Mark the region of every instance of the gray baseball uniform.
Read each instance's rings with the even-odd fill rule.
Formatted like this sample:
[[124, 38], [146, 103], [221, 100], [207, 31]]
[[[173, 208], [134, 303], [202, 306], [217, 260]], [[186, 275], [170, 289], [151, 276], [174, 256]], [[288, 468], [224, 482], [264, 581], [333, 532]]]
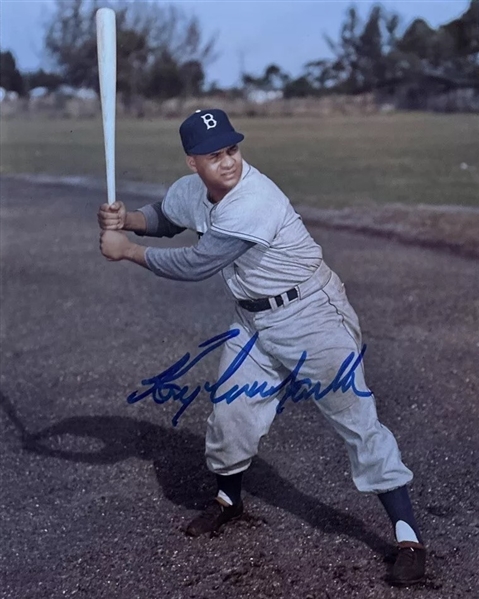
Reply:
[[[244, 363], [226, 383], [227, 387], [266, 382], [271, 387], [278, 385], [295, 367], [302, 353], [307, 351], [307, 358], [301, 368], [301, 377], [326, 385], [332, 381], [351, 352], [361, 353], [361, 334], [358, 319], [347, 298], [344, 287], [339, 278], [324, 262], [321, 248], [311, 237], [286, 196], [273, 182], [243, 160], [242, 176], [238, 184], [216, 205], [209, 202], [206, 188], [197, 174], [181, 178], [171, 187], [161, 205], [147, 206], [142, 209], [148, 222], [147, 234], [174, 234], [188, 228], [204, 235], [194, 248], [164, 249], [148, 248], [145, 255], [149, 268], [160, 276], [193, 280], [209, 276], [220, 269], [225, 282], [236, 301], [268, 297], [271, 309], [252, 313], [237, 304], [232, 328], [239, 329], [240, 334], [225, 343], [219, 367], [220, 376], [248, 340], [258, 332], [258, 339]], [[378, 421], [374, 396], [360, 397], [350, 388], [330, 393], [315, 403], [346, 444], [354, 482], [360, 491], [380, 493], [403, 486], [412, 480], [412, 473], [403, 463], [393, 434]], [[215, 404], [207, 423], [206, 456], [208, 468], [217, 474], [232, 474], [247, 469], [257, 451], [261, 437], [267, 433], [275, 416], [279, 401], [277, 396], [250, 398], [243, 394], [231, 403], [221, 402]], [[362, 365], [356, 371], [355, 388], [368, 392]], [[296, 289], [297, 297], [291, 301], [285, 292]], [[270, 298], [282, 296], [282, 306]], [[208, 256], [213, 264], [208, 267]]]

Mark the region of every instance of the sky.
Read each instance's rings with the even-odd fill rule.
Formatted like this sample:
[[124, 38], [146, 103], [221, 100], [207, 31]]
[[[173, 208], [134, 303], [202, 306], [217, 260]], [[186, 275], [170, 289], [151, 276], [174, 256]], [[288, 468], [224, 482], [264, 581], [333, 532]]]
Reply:
[[[230, 87], [239, 83], [241, 70], [254, 75], [261, 75], [267, 65], [274, 63], [294, 77], [299, 75], [305, 63], [312, 60], [331, 57], [331, 53], [322, 35], [327, 34], [334, 40], [338, 39], [345, 12], [352, 3], [348, 0], [317, 0], [313, 1], [291, 0], [281, 1], [241, 0], [191, 1], [170, 2], [176, 4], [189, 14], [195, 14], [199, 19], [206, 37], [215, 36], [218, 59], [206, 68], [206, 78], [208, 83], [215, 81], [220, 87]], [[52, 13], [54, 0], [0, 0], [0, 46], [2, 51], [11, 50], [21, 71], [35, 70], [40, 67], [49, 68], [48, 60], [43, 51], [43, 40], [45, 25]], [[387, 0], [380, 3], [387, 9], [400, 15], [403, 29], [416, 17], [423, 18], [434, 28], [457, 17], [469, 7], [469, 0]], [[371, 0], [353, 2], [362, 18], [367, 17], [373, 5], [378, 3]]]

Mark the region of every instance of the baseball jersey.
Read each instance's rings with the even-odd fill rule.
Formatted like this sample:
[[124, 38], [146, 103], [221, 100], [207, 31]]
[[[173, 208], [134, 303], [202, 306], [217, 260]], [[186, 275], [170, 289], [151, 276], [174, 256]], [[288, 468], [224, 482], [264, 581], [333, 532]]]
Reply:
[[254, 245], [221, 271], [226, 284], [236, 299], [253, 299], [280, 294], [308, 279], [319, 266], [322, 259], [322, 249], [312, 238], [286, 196], [271, 180], [243, 160], [241, 177], [238, 183], [220, 202], [213, 204], [208, 200], [206, 187], [197, 173], [182, 177], [169, 188], [161, 207], [166, 218], [179, 227], [189, 229], [202, 234], [209, 230], [254, 243]]

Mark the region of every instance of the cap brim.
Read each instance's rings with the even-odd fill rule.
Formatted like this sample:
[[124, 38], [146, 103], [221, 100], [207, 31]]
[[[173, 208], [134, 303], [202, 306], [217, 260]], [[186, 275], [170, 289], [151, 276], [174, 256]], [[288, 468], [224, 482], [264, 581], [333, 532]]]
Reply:
[[236, 132], [227, 132], [211, 138], [194, 147], [188, 151], [188, 154], [195, 155], [203, 155], [212, 153], [241, 142], [244, 138], [243, 134]]

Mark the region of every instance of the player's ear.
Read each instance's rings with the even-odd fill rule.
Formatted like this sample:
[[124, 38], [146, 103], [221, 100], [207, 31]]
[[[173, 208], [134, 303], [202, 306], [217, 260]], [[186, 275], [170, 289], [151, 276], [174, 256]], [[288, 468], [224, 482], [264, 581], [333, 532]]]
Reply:
[[187, 155], [186, 158], [186, 163], [189, 168], [195, 173], [197, 173], [197, 169], [195, 157], [193, 156]]

